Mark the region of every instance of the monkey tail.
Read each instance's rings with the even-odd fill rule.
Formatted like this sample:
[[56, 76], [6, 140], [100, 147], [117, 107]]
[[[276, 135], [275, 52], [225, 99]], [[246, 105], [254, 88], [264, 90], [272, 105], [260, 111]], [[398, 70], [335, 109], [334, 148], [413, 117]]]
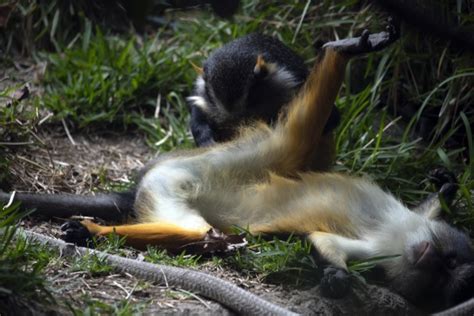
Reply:
[[100, 194], [93, 196], [86, 196], [67, 194], [46, 194], [24, 193], [8, 193], [0, 191], [0, 204], [7, 204], [13, 197], [13, 201], [21, 201], [21, 209], [26, 210], [35, 210], [34, 214], [49, 217], [68, 217], [76, 215], [90, 216], [99, 217], [105, 220], [124, 220], [130, 216], [133, 216], [134, 211], [133, 207], [135, 198], [135, 190], [115, 193]]

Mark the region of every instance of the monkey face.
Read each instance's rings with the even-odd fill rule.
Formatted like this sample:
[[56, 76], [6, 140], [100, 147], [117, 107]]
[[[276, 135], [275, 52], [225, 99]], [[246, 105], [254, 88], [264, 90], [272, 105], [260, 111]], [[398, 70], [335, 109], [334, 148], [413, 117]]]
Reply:
[[393, 289], [421, 307], [434, 310], [454, 305], [470, 298], [474, 292], [474, 251], [469, 239], [465, 234], [443, 222], [430, 220], [430, 237], [413, 241], [407, 240], [405, 252], [400, 259], [401, 267], [396, 274], [391, 276], [390, 284]]
[[223, 112], [235, 115], [239, 115], [246, 110], [246, 99], [250, 88], [253, 82], [253, 67], [255, 63], [255, 59], [251, 55], [241, 56], [238, 58], [232, 58], [223, 54], [218, 51], [208, 59], [204, 65], [204, 80], [206, 84], [204, 97], [209, 104], [214, 108], [218, 108]]

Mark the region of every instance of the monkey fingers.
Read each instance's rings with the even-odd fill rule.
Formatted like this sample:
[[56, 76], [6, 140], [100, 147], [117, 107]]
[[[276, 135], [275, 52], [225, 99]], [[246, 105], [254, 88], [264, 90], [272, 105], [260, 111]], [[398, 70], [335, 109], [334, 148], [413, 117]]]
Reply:
[[333, 266], [329, 266], [324, 269], [324, 273], [322, 278], [320, 282], [320, 287], [321, 293], [324, 297], [333, 298], [341, 298], [347, 295], [351, 288], [350, 276], [346, 270]]
[[458, 187], [458, 183], [455, 175], [450, 171], [445, 168], [441, 167], [433, 170], [428, 174], [428, 178], [430, 182], [434, 184], [436, 188], [443, 196], [449, 203], [454, 197]]
[[246, 246], [247, 242], [243, 235], [227, 235], [215, 228], [211, 228], [206, 234], [203, 240], [190, 243], [183, 246], [182, 249], [186, 249], [189, 253], [198, 254], [206, 254], [227, 253], [235, 251]]
[[73, 243], [79, 246], [88, 247], [92, 247], [93, 245], [92, 239], [92, 235], [87, 228], [77, 221], [67, 221], [60, 227], [63, 233], [61, 237], [64, 241], [69, 243]]
[[458, 189], [458, 185], [456, 184], [450, 183], [446, 183], [440, 188], [439, 193], [448, 205], [450, 205], [453, 201], [455, 197], [456, 193]]
[[388, 46], [398, 39], [400, 34], [399, 28], [397, 23], [394, 23], [394, 19], [389, 19], [389, 23], [385, 31], [377, 33], [371, 34], [367, 29], [363, 31], [360, 37], [350, 38], [329, 42], [323, 45], [323, 48], [331, 48], [341, 53], [351, 56], [372, 52], [381, 50]]

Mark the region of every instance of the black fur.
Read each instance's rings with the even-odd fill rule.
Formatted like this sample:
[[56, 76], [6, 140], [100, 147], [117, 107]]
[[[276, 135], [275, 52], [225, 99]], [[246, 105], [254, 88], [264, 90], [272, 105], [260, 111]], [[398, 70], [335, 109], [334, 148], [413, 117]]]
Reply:
[[351, 284], [350, 275], [343, 269], [332, 266], [329, 266], [324, 269], [324, 273], [321, 279], [320, 284], [320, 289], [321, 293], [324, 297], [335, 298], [341, 298], [346, 296], [351, 290]]
[[[201, 92], [196, 85], [194, 94], [205, 99], [209, 110], [205, 112], [190, 101], [191, 117], [191, 130], [197, 146], [207, 146], [217, 142], [227, 141], [234, 137], [237, 129], [242, 125], [254, 120], [260, 120], [270, 123], [275, 121], [280, 113], [283, 106], [287, 104], [303, 84], [309, 72], [302, 58], [276, 38], [254, 33], [235, 40], [216, 50], [205, 62], [203, 78], [205, 82], [205, 89]], [[262, 55], [266, 63], [275, 63], [279, 69], [283, 68], [292, 75], [296, 84], [290, 88], [274, 80], [270, 76], [254, 71], [258, 55]], [[339, 121], [339, 114], [335, 108], [325, 131], [334, 129]]]
[[79, 246], [86, 247], [94, 247], [93, 237], [86, 227], [80, 224], [80, 222], [74, 221], [66, 221], [61, 227], [63, 234], [61, 237], [63, 240], [69, 243], [73, 243]]
[[444, 226], [435, 237], [434, 246], [432, 251], [425, 255], [423, 266], [415, 267], [406, 270], [406, 273], [390, 281], [391, 288], [413, 302], [418, 306], [428, 311], [435, 311], [449, 307], [464, 301], [473, 296], [474, 290], [474, 253], [469, 238], [465, 234], [443, 222], [439, 223]]

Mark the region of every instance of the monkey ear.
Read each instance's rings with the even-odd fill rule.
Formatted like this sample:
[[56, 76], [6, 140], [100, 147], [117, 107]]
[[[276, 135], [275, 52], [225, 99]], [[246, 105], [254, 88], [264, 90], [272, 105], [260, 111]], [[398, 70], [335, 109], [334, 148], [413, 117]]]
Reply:
[[198, 75], [203, 75], [204, 71], [203, 68], [198, 66], [191, 61], [188, 62], [192, 65], [192, 66], [195, 71]]
[[254, 68], [254, 73], [255, 77], [259, 79], [263, 78], [267, 76], [269, 72], [269, 68], [267, 63], [265, 61], [262, 54], [258, 54], [256, 64]]

